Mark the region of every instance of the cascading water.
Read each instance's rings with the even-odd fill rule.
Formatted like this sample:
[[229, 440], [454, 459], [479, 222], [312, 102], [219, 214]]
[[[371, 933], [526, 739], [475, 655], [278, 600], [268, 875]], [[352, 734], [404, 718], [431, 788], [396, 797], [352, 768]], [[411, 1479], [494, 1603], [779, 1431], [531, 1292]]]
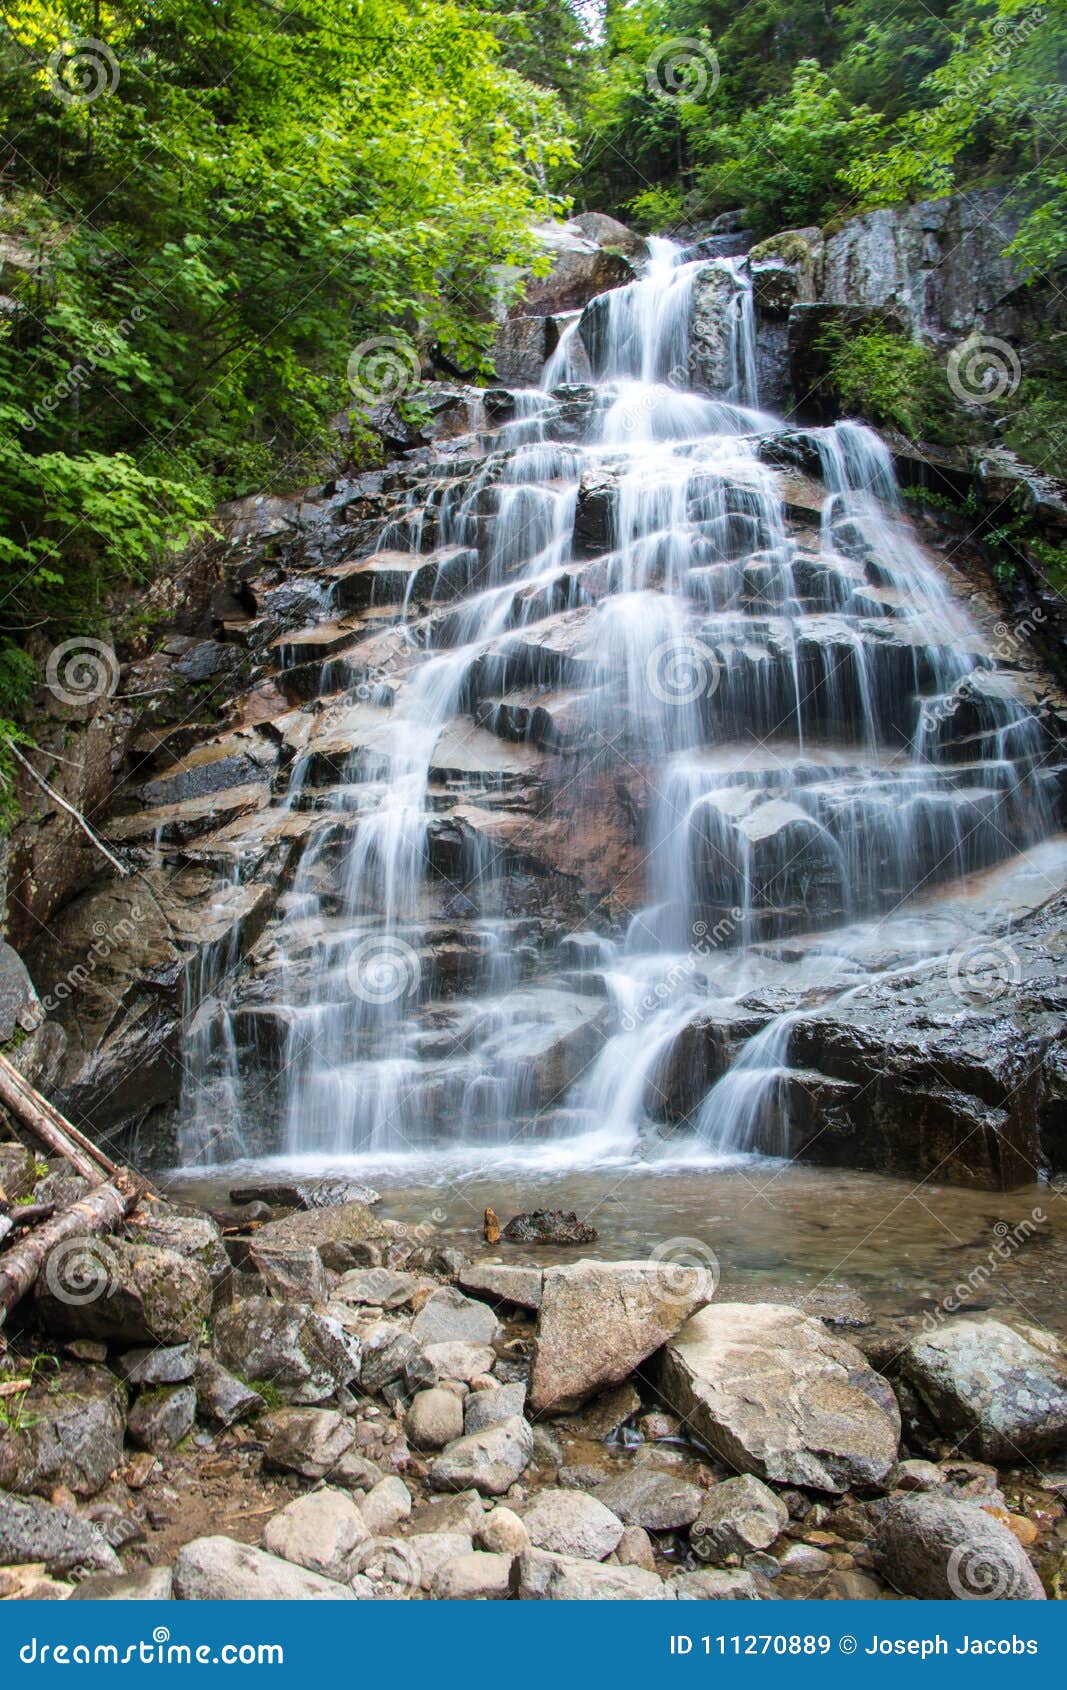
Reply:
[[[378, 628], [322, 670], [325, 691], [341, 685], [300, 741], [287, 804], [310, 823], [307, 844], [266, 950], [274, 971], [225, 1004], [201, 1005], [185, 1060], [194, 1073], [185, 1132], [203, 1140], [205, 1110], [241, 1113], [240, 1061], [265, 1060], [275, 1077], [273, 1148], [291, 1158], [397, 1157], [406, 1153], [543, 1157], [546, 1165], [648, 1154], [663, 1126], [675, 1129], [671, 1157], [783, 1153], [790, 1032], [813, 993], [853, 983], [872, 920], [932, 883], [969, 873], [1045, 835], [1051, 819], [1036, 775], [1037, 733], [906, 524], [886, 448], [851, 422], [797, 436], [809, 461], [776, 452], [784, 425], [758, 410], [752, 299], [742, 260], [684, 263], [671, 243], [656, 240], [643, 277], [596, 300], [564, 330], [539, 389], [494, 398], [496, 423], [461, 474], [444, 464], [382, 533], [377, 554], [335, 572], [340, 600], [356, 577], [391, 583]], [[605, 773], [636, 793], [643, 896], [630, 900], [630, 920], [560, 922], [529, 893], [522, 804], [527, 782], [543, 781], [557, 824], [578, 813]], [[711, 269], [721, 298], [722, 388], [712, 395], [690, 385], [693, 290]], [[699, 1108], [679, 1105], [670, 1080], [680, 1043], [696, 1021], [713, 1032]], [[232, 1029], [238, 1003], [274, 1030], [241, 1058]], [[391, 671], [367, 690], [368, 652], [386, 641]], [[752, 1009], [760, 997], [789, 1005], [783, 1014]], [[795, 955], [776, 941], [806, 936]]]

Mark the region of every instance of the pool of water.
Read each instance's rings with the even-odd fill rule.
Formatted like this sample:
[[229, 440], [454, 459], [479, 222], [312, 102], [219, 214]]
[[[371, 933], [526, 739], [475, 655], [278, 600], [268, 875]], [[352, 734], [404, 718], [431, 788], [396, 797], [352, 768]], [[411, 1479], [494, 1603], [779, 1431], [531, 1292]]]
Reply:
[[[726, 1162], [553, 1168], [550, 1157], [562, 1147], [545, 1144], [538, 1163], [490, 1162], [464, 1154], [377, 1161], [275, 1163], [172, 1175], [171, 1193], [210, 1206], [227, 1202], [230, 1186], [281, 1173], [346, 1173], [373, 1184], [382, 1194], [381, 1213], [410, 1224], [428, 1223], [471, 1256], [492, 1255], [513, 1262], [573, 1261], [584, 1254], [610, 1259], [642, 1258], [657, 1250], [678, 1261], [713, 1253], [720, 1276], [719, 1296], [752, 1301], [846, 1286], [862, 1295], [879, 1319], [947, 1315], [993, 1308], [1067, 1336], [1063, 1289], [1067, 1269], [1067, 1190], [1045, 1184], [998, 1193], [741, 1156]], [[485, 1246], [482, 1228], [487, 1205], [505, 1222], [519, 1211], [546, 1207], [571, 1210], [598, 1229], [598, 1243], [581, 1249]]]

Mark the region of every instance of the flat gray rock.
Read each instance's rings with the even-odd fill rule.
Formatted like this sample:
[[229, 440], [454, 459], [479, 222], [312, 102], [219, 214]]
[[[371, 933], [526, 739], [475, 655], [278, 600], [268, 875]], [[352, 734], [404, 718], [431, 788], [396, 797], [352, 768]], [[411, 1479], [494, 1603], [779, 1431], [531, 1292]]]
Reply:
[[459, 1273], [458, 1282], [461, 1290], [494, 1303], [501, 1303], [532, 1310], [538, 1309], [541, 1301], [544, 1275], [543, 1269], [490, 1262], [477, 1262], [466, 1267]]
[[530, 1382], [530, 1407], [536, 1412], [574, 1407], [601, 1388], [621, 1382], [681, 1327], [688, 1316], [711, 1299], [715, 1288], [710, 1276], [699, 1269], [674, 1266], [653, 1261], [607, 1262], [586, 1259], [571, 1266], [546, 1269], [538, 1323], [535, 1357]]
[[455, 1441], [433, 1461], [429, 1471], [429, 1484], [433, 1490], [461, 1490], [472, 1488], [484, 1496], [502, 1496], [525, 1470], [531, 1459], [533, 1448], [533, 1434], [529, 1423], [518, 1415]]
[[430, 1295], [411, 1326], [411, 1336], [425, 1348], [434, 1345], [448, 1343], [466, 1343], [485, 1346], [490, 1345], [500, 1335], [501, 1327], [496, 1315], [486, 1304], [467, 1297], [453, 1287], [443, 1287]]
[[353, 1600], [353, 1592], [345, 1585], [323, 1577], [273, 1555], [223, 1536], [211, 1536], [193, 1540], [180, 1550], [173, 1569], [173, 1592], [179, 1599], [208, 1601], [223, 1600], [301, 1600], [308, 1599]]
[[645, 1466], [634, 1466], [608, 1478], [596, 1486], [593, 1495], [614, 1512], [626, 1525], [642, 1527], [651, 1531], [665, 1531], [688, 1526], [697, 1518], [707, 1494], [695, 1485], [677, 1476]]
[[655, 1573], [637, 1567], [610, 1565], [530, 1549], [519, 1558], [513, 1570], [512, 1582], [515, 1593], [520, 1600], [650, 1600], [673, 1599], [677, 1593]]
[[580, 1491], [561, 1489], [544, 1489], [517, 1510], [534, 1547], [563, 1555], [600, 1562], [616, 1549], [623, 1534], [623, 1522], [601, 1501]]
[[719, 1303], [692, 1317], [665, 1347], [660, 1372], [663, 1398], [716, 1454], [733, 1468], [774, 1482], [834, 1492], [885, 1486], [896, 1462], [900, 1432], [899, 1410], [893, 1392], [854, 1345], [827, 1330], [823, 1323], [785, 1305]]
[[696, 1554], [704, 1561], [721, 1561], [731, 1554], [744, 1555], [767, 1548], [787, 1526], [789, 1519], [788, 1509], [778, 1496], [753, 1475], [747, 1474], [720, 1482], [703, 1495], [701, 1509], [691, 1528], [690, 1541]]
[[81, 1571], [121, 1574], [122, 1566], [116, 1553], [96, 1526], [35, 1497], [19, 1497], [0, 1491], [0, 1567], [43, 1563], [50, 1576], [61, 1576]]

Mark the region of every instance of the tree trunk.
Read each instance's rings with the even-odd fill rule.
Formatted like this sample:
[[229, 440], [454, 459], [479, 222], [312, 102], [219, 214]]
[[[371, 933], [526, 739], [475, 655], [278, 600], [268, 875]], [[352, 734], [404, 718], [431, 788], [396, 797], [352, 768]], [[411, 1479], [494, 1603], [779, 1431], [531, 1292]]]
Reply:
[[115, 1182], [100, 1185], [50, 1220], [37, 1227], [0, 1256], [0, 1325], [15, 1305], [32, 1289], [50, 1251], [64, 1239], [115, 1230], [136, 1205], [142, 1194], [142, 1187], [126, 1174]]
[[62, 1116], [25, 1078], [6, 1058], [0, 1055], [0, 1102], [44, 1145], [70, 1162], [78, 1173], [95, 1185], [114, 1175], [118, 1170], [116, 1165], [92, 1144], [90, 1140]]

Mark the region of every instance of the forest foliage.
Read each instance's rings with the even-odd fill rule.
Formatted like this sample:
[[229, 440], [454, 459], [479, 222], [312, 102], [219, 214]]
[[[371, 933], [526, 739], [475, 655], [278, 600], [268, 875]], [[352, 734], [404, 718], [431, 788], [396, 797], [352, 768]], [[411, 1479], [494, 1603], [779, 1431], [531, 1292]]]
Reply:
[[[501, 268], [529, 259], [531, 222], [574, 206], [601, 209], [664, 230], [741, 206], [757, 235], [986, 182], [1008, 183], [1023, 215], [1016, 252], [1037, 273], [1067, 259], [1067, 163], [1064, 156], [1067, 0], [572, 0], [124, 0], [0, 0], [0, 720], [12, 717], [34, 671], [19, 646], [113, 619], [116, 581], [149, 577], [158, 558], [204, 524], [219, 499], [311, 479], [337, 445], [330, 421], [354, 403], [347, 372], [353, 350], [382, 335], [417, 367], [479, 371]], [[862, 348], [868, 376], [916, 426], [930, 406], [903, 366], [912, 354], [881, 345]]]

